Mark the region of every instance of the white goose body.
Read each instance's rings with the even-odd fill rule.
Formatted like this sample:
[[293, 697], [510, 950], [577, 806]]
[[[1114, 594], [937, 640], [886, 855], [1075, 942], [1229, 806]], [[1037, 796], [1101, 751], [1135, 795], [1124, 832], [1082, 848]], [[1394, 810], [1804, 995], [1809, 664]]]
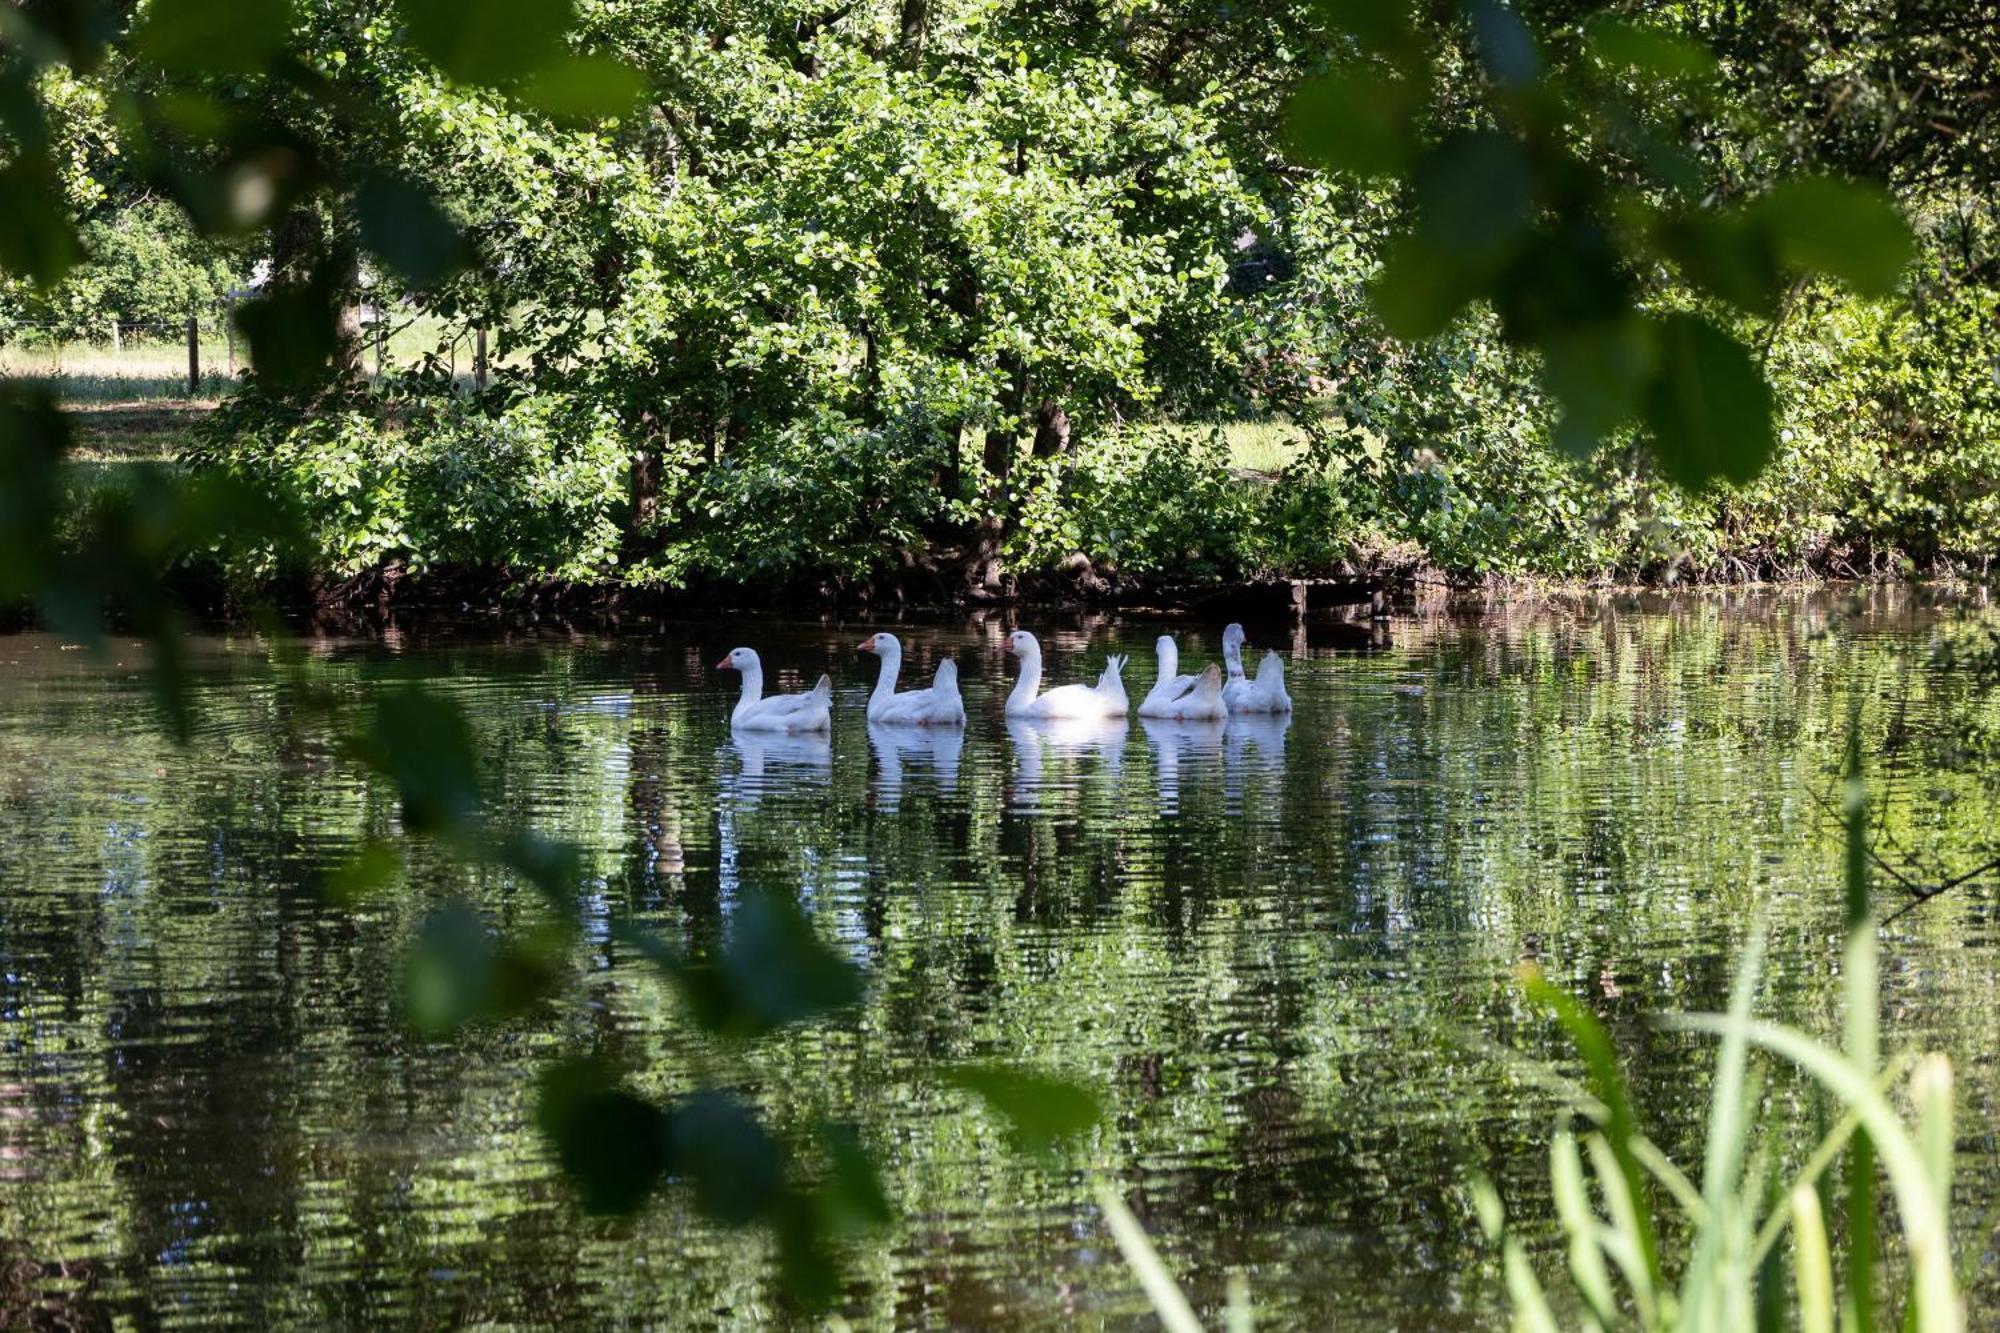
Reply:
[[1254, 679], [1246, 678], [1242, 663], [1242, 651], [1245, 635], [1241, 625], [1233, 622], [1224, 629], [1223, 648], [1227, 677], [1223, 690], [1223, 698], [1229, 713], [1289, 713], [1293, 706], [1284, 684], [1282, 662], [1275, 652], [1267, 653]]
[[881, 660], [880, 674], [867, 706], [867, 720], [872, 724], [939, 726], [963, 726], [967, 717], [958, 687], [956, 664], [949, 658], [939, 660], [931, 687], [898, 693], [895, 688], [902, 658], [901, 643], [894, 634], [877, 633], [857, 645], [859, 651], [875, 653]]
[[1178, 673], [1178, 652], [1173, 636], [1161, 635], [1156, 642], [1159, 671], [1154, 685], [1138, 708], [1139, 716], [1150, 718], [1182, 720], [1214, 720], [1226, 717], [1228, 709], [1223, 696], [1221, 672], [1213, 664], [1197, 676]]
[[822, 674], [812, 691], [762, 698], [763, 679], [760, 659], [753, 649], [738, 647], [730, 651], [717, 665], [718, 669], [735, 669], [742, 675], [740, 698], [731, 713], [732, 727], [747, 730], [794, 732], [816, 732], [829, 730], [832, 684], [829, 676]]
[[1020, 673], [1006, 703], [1007, 716], [1023, 718], [1110, 718], [1126, 716], [1129, 702], [1119, 674], [1126, 658], [1115, 654], [1110, 656], [1096, 685], [1071, 684], [1040, 692], [1042, 668], [1040, 645], [1033, 634], [1019, 630], [1010, 633], [1006, 649], [1020, 660]]

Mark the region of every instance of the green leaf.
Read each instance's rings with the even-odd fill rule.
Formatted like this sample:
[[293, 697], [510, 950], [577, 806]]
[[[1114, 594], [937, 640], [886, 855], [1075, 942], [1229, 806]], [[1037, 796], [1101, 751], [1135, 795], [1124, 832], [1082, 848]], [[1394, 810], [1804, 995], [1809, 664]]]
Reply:
[[865, 988], [861, 971], [820, 939], [794, 901], [785, 894], [765, 892], [750, 895], [738, 908], [720, 970], [734, 1004], [731, 1026], [755, 1035], [791, 1022], [821, 1015], [859, 1002]]
[[248, 341], [250, 359], [259, 380], [280, 396], [300, 397], [329, 382], [339, 341], [335, 289], [329, 266], [325, 266], [304, 284], [282, 286], [240, 305], [235, 312], [236, 325]]
[[1576, 456], [1585, 456], [1605, 437], [1636, 415], [1651, 366], [1652, 348], [1645, 324], [1630, 319], [1611, 324], [1587, 326], [1555, 335], [1543, 344], [1542, 380], [1547, 389], [1565, 409], [1556, 431], [1557, 443]]
[[366, 900], [402, 871], [402, 856], [394, 843], [371, 838], [327, 876], [326, 887], [327, 896], [334, 902], [345, 905], [352, 905]]
[[875, 1229], [893, 1221], [893, 1211], [873, 1161], [854, 1125], [838, 1122], [821, 1122], [819, 1135], [826, 1153], [827, 1171], [820, 1198], [829, 1230], [851, 1233]]
[[401, 177], [374, 174], [365, 178], [356, 192], [355, 203], [362, 245], [376, 255], [411, 287], [421, 290], [465, 265], [469, 252], [459, 228], [421, 188]]
[[1022, 1151], [1045, 1155], [1063, 1141], [1082, 1135], [1098, 1122], [1102, 1110], [1093, 1092], [1072, 1082], [1038, 1072], [999, 1064], [974, 1064], [945, 1069], [941, 1076], [947, 1084], [971, 1093], [1007, 1122], [1012, 1142]]
[[1388, 74], [1359, 68], [1340, 69], [1303, 84], [1292, 97], [1285, 113], [1288, 148], [1294, 158], [1309, 164], [1368, 177], [1400, 172], [1416, 150], [1414, 123], [1416, 100], [1406, 81]]
[[1353, 38], [1365, 51], [1408, 67], [1422, 61], [1425, 51], [1424, 44], [1415, 27], [1407, 0], [1318, 0], [1316, 7], [1329, 26]]
[[1777, 313], [1783, 280], [1769, 230], [1739, 212], [1692, 211], [1661, 220], [1654, 228], [1654, 240], [1691, 283], [1753, 315], [1769, 318]]
[[170, 71], [213, 74], [248, 74], [263, 68], [288, 42], [295, 17], [289, 0], [152, 0], [144, 23], [133, 38], [137, 51]]
[[476, 821], [479, 802], [479, 784], [471, 731], [459, 707], [413, 683], [387, 688], [377, 697], [370, 728], [353, 742], [351, 749], [368, 765], [397, 784], [407, 822], [416, 831], [469, 833]]
[[1657, 459], [1666, 475], [1684, 488], [1697, 489], [1717, 479], [1741, 484], [1757, 474], [1775, 451], [1772, 392], [1746, 348], [1705, 319], [1685, 313], [1666, 316], [1657, 323], [1658, 362], [1645, 407]]
[[1768, 230], [1780, 259], [1794, 267], [1835, 277], [1864, 297], [1878, 297], [1892, 292], [1913, 251], [1911, 228], [1886, 191], [1877, 185], [1811, 176], [1780, 183], [1751, 206], [1751, 217]]
[[689, 1098], [671, 1112], [669, 1132], [673, 1159], [692, 1182], [697, 1205], [705, 1215], [729, 1225], [744, 1225], [770, 1214], [783, 1196], [785, 1159], [782, 1147], [762, 1126], [751, 1109], [735, 1097], [719, 1091], [702, 1090]]
[[0, 170], [0, 246], [0, 267], [19, 275], [45, 290], [56, 285], [82, 257], [80, 244], [61, 204], [61, 192], [51, 174], [38, 168], [40, 159], [22, 157]]
[[535, 1120], [567, 1177], [579, 1188], [585, 1210], [597, 1214], [629, 1214], [642, 1206], [669, 1168], [668, 1118], [661, 1109], [623, 1086], [618, 1070], [599, 1058], [569, 1060], [545, 1071], [539, 1080]]
[[1479, 267], [1489, 263], [1509, 249], [1528, 225], [1532, 200], [1531, 168], [1521, 144], [1504, 134], [1476, 131], [1454, 135], [1424, 156], [1415, 169], [1414, 184], [1421, 232], [1434, 250]]
[[399, 7], [410, 41], [448, 76], [462, 83], [491, 84], [510, 81], [548, 62], [560, 53], [561, 40], [575, 20], [573, 0], [401, 0]]
[[649, 87], [642, 73], [615, 58], [593, 55], [564, 55], [537, 68], [526, 77], [518, 92], [518, 100], [562, 121], [586, 124], [627, 117], [636, 110]]
[[1592, 53], [1603, 62], [1672, 83], [1702, 83], [1713, 79], [1718, 72], [1714, 55], [1700, 43], [1658, 26], [1599, 14], [1586, 23], [1586, 39]]
[[497, 987], [498, 955], [490, 929], [469, 906], [457, 902], [430, 914], [425, 920], [405, 970], [405, 1007], [410, 1022], [420, 1031], [431, 1034], [447, 1033], [488, 1012]]
[[1455, 263], [1419, 238], [1405, 235], [1392, 241], [1386, 249], [1382, 267], [1369, 286], [1370, 300], [1391, 335], [1416, 342], [1440, 334], [1477, 291], [1475, 284]]

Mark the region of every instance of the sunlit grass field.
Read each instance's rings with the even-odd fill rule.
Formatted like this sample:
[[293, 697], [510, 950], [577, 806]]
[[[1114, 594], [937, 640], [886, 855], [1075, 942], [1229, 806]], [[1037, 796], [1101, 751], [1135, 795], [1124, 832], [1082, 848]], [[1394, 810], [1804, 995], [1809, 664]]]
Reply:
[[[106, 343], [39, 346], [0, 346], [0, 377], [38, 379], [52, 383], [78, 429], [77, 461], [101, 464], [174, 457], [181, 439], [201, 415], [216, 406], [236, 385], [228, 342], [219, 330], [206, 329], [201, 337], [202, 377], [198, 390], [190, 393], [184, 341], [130, 338], [116, 351]], [[1231, 467], [1241, 473], [1274, 476], [1297, 458], [1306, 445], [1303, 433], [1292, 423], [1274, 418], [1222, 422]], [[406, 369], [443, 343], [447, 360], [469, 389], [473, 352], [469, 334], [447, 343], [443, 323], [426, 315], [396, 326], [381, 362], [386, 370]], [[378, 361], [371, 342], [364, 357], [364, 370], [372, 377]], [[239, 344], [235, 364], [239, 369], [245, 360]]]

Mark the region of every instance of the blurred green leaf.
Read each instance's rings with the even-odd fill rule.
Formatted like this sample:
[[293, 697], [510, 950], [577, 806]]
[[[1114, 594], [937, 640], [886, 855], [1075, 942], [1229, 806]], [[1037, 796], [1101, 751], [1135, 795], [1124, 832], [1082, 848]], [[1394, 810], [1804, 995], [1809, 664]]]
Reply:
[[1286, 128], [1291, 151], [1299, 160], [1334, 170], [1348, 171], [1365, 177], [1400, 172], [1415, 152], [1414, 116], [1417, 102], [1406, 81], [1386, 73], [1356, 68], [1339, 69], [1301, 85], [1286, 110]]
[[369, 728], [352, 742], [352, 750], [373, 769], [394, 781], [400, 793], [406, 822], [416, 831], [470, 834], [478, 818], [479, 784], [471, 731], [459, 707], [412, 683], [388, 687], [377, 696]]
[[1533, 37], [1514, 8], [1497, 0], [1465, 0], [1482, 63], [1496, 81], [1523, 88], [1540, 77], [1543, 62]]
[[71, 449], [70, 425], [47, 386], [0, 379], [0, 549], [7, 557], [0, 561], [0, 599], [13, 600], [40, 594], [53, 553], [53, 535], [62, 500], [58, 468]]
[[1426, 54], [1424, 44], [1415, 27], [1407, 0], [1318, 0], [1316, 7], [1330, 27], [1351, 37], [1367, 52], [1406, 66], [1422, 60]]
[[411, 42], [454, 81], [492, 85], [521, 77], [559, 54], [562, 38], [576, 19], [573, 0], [401, 0], [398, 7]]
[[732, 1225], [745, 1225], [771, 1213], [783, 1194], [785, 1160], [782, 1146], [770, 1136], [747, 1105], [728, 1093], [705, 1089], [691, 1096], [671, 1111], [669, 1133], [675, 1167], [691, 1180], [698, 1207], [710, 1218]]
[[300, 396], [327, 383], [332, 374], [334, 358], [338, 348], [337, 290], [328, 265], [324, 265], [304, 284], [282, 286], [237, 307], [236, 324], [249, 343], [250, 359], [260, 382], [280, 396]]
[[1011, 1141], [1023, 1152], [1046, 1154], [1064, 1141], [1084, 1134], [1099, 1121], [1101, 1110], [1096, 1094], [1080, 1085], [1049, 1075], [1001, 1064], [974, 1064], [945, 1069], [941, 1076], [946, 1083], [973, 1094], [1008, 1124]]
[[763, 1032], [793, 1021], [818, 1016], [859, 1002], [865, 982], [860, 970], [819, 938], [808, 919], [788, 895], [766, 891], [748, 896], [736, 913], [721, 968], [740, 1009], [741, 1025], [752, 1032]]
[[1452, 136], [1419, 160], [1414, 173], [1414, 191], [1418, 206], [1420, 233], [1434, 250], [1478, 267], [1493, 262], [1510, 248], [1529, 224], [1532, 199], [1532, 171], [1526, 153], [1514, 139], [1496, 132], [1474, 131]]
[[1741, 344], [1700, 316], [1672, 313], [1659, 321], [1656, 336], [1659, 349], [1655, 375], [1645, 407], [1658, 461], [1665, 475], [1688, 490], [1719, 479], [1741, 484], [1764, 467], [1775, 447], [1772, 394], [1755, 361]]
[[820, 1196], [829, 1230], [842, 1233], [863, 1232], [888, 1224], [894, 1214], [873, 1160], [854, 1125], [838, 1122], [821, 1122], [819, 1136], [826, 1152], [827, 1172]]
[[566, 919], [575, 909], [574, 893], [582, 874], [581, 851], [573, 843], [547, 839], [528, 831], [509, 835], [500, 845], [494, 855], [495, 861], [513, 870], [537, 889], [547, 904]]
[[1635, 318], [1607, 324], [1587, 326], [1552, 336], [1543, 345], [1543, 384], [1564, 408], [1556, 433], [1557, 442], [1571, 454], [1583, 457], [1606, 436], [1637, 415], [1651, 367], [1652, 348], [1646, 327]]
[[1877, 185], [1810, 176], [1780, 183], [1751, 206], [1750, 217], [1768, 230], [1780, 259], [1793, 267], [1836, 277], [1862, 296], [1877, 297], [1891, 293], [1909, 261], [1914, 242], [1909, 225], [1887, 193]]
[[565, 1175], [579, 1188], [586, 1211], [598, 1214], [629, 1214], [641, 1207], [671, 1167], [667, 1116], [661, 1109], [624, 1086], [618, 1070], [603, 1059], [585, 1058], [558, 1063], [540, 1075], [535, 1121], [554, 1150]]
[[81, 258], [81, 246], [63, 209], [60, 188], [36, 158], [21, 157], [0, 168], [0, 244], [0, 266], [47, 290], [59, 282]]
[[1776, 314], [1783, 283], [1768, 231], [1738, 212], [1691, 211], [1659, 220], [1653, 237], [1691, 283], [1751, 314], [1766, 317]]
[[1455, 263], [1417, 236], [1401, 236], [1389, 242], [1381, 268], [1370, 284], [1370, 300], [1385, 326], [1396, 337], [1417, 342], [1440, 334], [1477, 291], [1474, 284]]
[[172, 72], [217, 74], [246, 74], [262, 69], [283, 48], [289, 38], [295, 17], [289, 0], [153, 0], [133, 40], [136, 51]]
[[470, 252], [457, 226], [421, 188], [401, 177], [373, 174], [364, 179], [355, 195], [355, 211], [359, 222], [361, 242], [412, 288], [423, 289], [465, 265]]
[[430, 914], [424, 922], [405, 969], [405, 1007], [410, 1021], [418, 1030], [432, 1034], [448, 1033], [485, 1014], [491, 1007], [497, 988], [499, 965], [494, 939], [488, 927], [468, 905], [455, 903]]
[[1699, 43], [1660, 27], [1601, 14], [1593, 16], [1585, 26], [1586, 39], [1591, 52], [1604, 63], [1670, 82], [1697, 83], [1713, 79], [1718, 72], [1714, 56]]
[[352, 905], [371, 897], [401, 872], [403, 863], [401, 853], [393, 842], [377, 839], [367, 841], [327, 876], [326, 895], [336, 903]]
[[637, 108], [649, 87], [642, 73], [615, 58], [593, 55], [564, 55], [536, 68], [525, 78], [518, 92], [518, 100], [563, 121], [589, 123], [628, 117]]

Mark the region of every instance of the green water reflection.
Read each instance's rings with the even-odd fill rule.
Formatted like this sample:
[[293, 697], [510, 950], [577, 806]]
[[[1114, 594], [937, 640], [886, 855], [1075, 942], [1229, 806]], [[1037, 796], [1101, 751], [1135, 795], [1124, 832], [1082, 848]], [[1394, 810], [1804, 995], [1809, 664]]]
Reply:
[[[305, 674], [350, 698], [415, 677], [467, 704], [503, 815], [586, 847], [585, 937], [562, 1001], [530, 1019], [446, 1043], [418, 1039], [399, 1019], [398, 959], [426, 911], [457, 896], [511, 928], [540, 919], [533, 893], [420, 851], [392, 890], [350, 907], [328, 901], [324, 876], [365, 837], [395, 833], [395, 799], [343, 757], [325, 721], [294, 706], [258, 642], [218, 639], [199, 654], [200, 731], [185, 752], [164, 740], [132, 664], [92, 664], [44, 637], [0, 641], [0, 1322], [607, 1322], [615, 1317], [685, 1327], [791, 1318], [770, 1284], [766, 1242], [697, 1223], [674, 1193], [623, 1224], [581, 1219], [529, 1125], [533, 1071], [554, 1055], [606, 1051], [663, 1094], [727, 1069], [780, 1125], [818, 1112], [856, 1120], [881, 1158], [902, 1217], [889, 1234], [848, 1248], [846, 1314], [862, 1326], [1131, 1324], [1145, 1308], [1088, 1203], [1090, 1170], [1115, 1177], [1200, 1302], [1214, 1309], [1231, 1268], [1248, 1268], [1265, 1326], [1491, 1327], [1503, 1298], [1464, 1186], [1470, 1164], [1494, 1173], [1517, 1216], [1544, 1217], [1549, 1094], [1491, 1046], [1561, 1054], [1508, 984], [1530, 955], [1610, 1021], [1662, 1140], [1692, 1161], [1710, 1054], [1704, 1040], [1647, 1026], [1649, 1012], [1721, 1006], [1736, 947], [1757, 921], [1771, 929], [1771, 1013], [1831, 1031], [1839, 954], [1838, 838], [1817, 806], [1858, 703], [1895, 837], [1946, 867], [1970, 863], [1995, 829], [1994, 705], [1924, 664], [1938, 613], [1886, 592], [1853, 609], [1834, 596], [1700, 598], [1394, 622], [1387, 650], [1353, 651], [1309, 635], [1292, 664], [1295, 719], [1223, 728], [1138, 722], [1085, 733], [1002, 723], [1004, 623], [898, 626], [919, 676], [943, 649], [959, 657], [972, 727], [961, 737], [869, 731], [855, 624], [649, 624], [610, 638], [522, 628], [483, 640], [311, 642]], [[744, 893], [772, 885], [797, 894], [824, 933], [870, 970], [863, 1010], [726, 1056], [677, 1018], [671, 994], [612, 938], [628, 918], [697, 944], [722, 938]], [[1961, 1075], [1959, 1211], [1971, 1245], [1999, 1187], [1999, 913], [1990, 887], [1936, 901], [1885, 932], [1885, 1035], [1950, 1052]], [[1064, 1168], [1020, 1162], [984, 1115], [925, 1071], [980, 1055], [1025, 1059], [1103, 1088], [1110, 1118]], [[832, 739], [729, 737], [732, 683], [706, 667], [736, 641], [756, 645], [784, 689], [831, 669], [838, 684]], [[1039, 625], [1055, 679], [1084, 678], [1116, 647], [1150, 680], [1151, 624]], [[1183, 637], [1184, 663], [1215, 656], [1213, 630]], [[1975, 1313], [2000, 1294], [1990, 1259], [1974, 1281]]]

